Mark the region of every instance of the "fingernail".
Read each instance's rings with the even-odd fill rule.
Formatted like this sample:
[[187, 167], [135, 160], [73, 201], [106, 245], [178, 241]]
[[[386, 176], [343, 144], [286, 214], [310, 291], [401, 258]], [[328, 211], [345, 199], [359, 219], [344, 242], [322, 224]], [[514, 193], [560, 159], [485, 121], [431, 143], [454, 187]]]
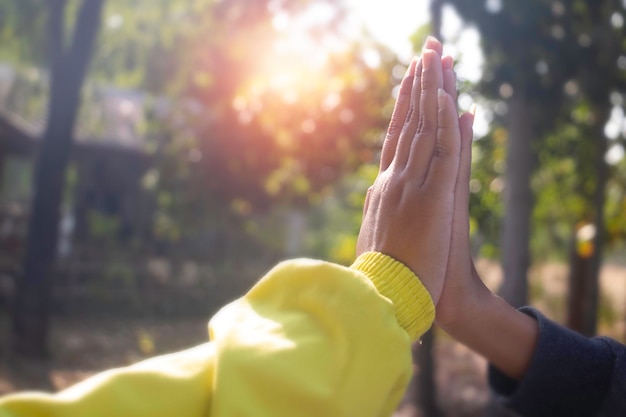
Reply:
[[422, 56], [423, 63], [423, 67], [425, 70], [430, 69], [432, 62], [433, 57], [432, 54], [432, 53], [425, 52]]
[[473, 127], [475, 119], [475, 117], [477, 109], [477, 105], [474, 103], [470, 106], [469, 113], [471, 114], [472, 118], [472, 127]]
[[432, 37], [430, 36], [428, 36], [425, 41], [422, 48], [422, 52], [426, 51], [427, 50], [431, 49], [430, 46], [429, 46], [432, 41]]
[[445, 106], [446, 96], [447, 95], [445, 91], [443, 89], [439, 88], [438, 91], [438, 104], [439, 108], [443, 108]]
[[439, 43], [439, 40], [435, 37], [431, 35], [428, 35], [425, 42], [425, 45], [432, 42], [436, 42]]
[[446, 56], [442, 58], [442, 62], [443, 70], [452, 69], [453, 67], [453, 58], [450, 56]]

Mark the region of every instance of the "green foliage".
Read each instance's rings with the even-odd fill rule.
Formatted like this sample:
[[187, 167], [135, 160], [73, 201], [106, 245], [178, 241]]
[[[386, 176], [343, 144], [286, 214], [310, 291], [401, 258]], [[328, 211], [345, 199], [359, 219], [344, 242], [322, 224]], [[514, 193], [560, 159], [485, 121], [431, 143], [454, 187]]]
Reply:
[[0, 43], [2, 47], [0, 51], [0, 60], [7, 61], [17, 64], [32, 63], [42, 63], [45, 49], [43, 43], [45, 39], [43, 35], [45, 26], [46, 10], [46, 2], [41, 0], [0, 0]]
[[626, 240], [626, 216], [623, 215], [626, 213], [626, 161], [623, 159], [615, 169], [614, 174], [607, 187], [607, 205], [606, 209], [607, 217], [607, 237], [612, 247], [623, 247]]
[[102, 243], [110, 245], [114, 243], [116, 235], [119, 229], [119, 219], [114, 216], [111, 216], [96, 212], [90, 212], [88, 220], [90, 235]]
[[600, 292], [600, 298], [598, 312], [598, 320], [601, 325], [605, 325], [612, 328], [618, 323], [620, 319], [619, 314], [614, 305], [613, 299], [603, 292]]
[[[562, 259], [570, 246], [572, 231], [578, 224], [592, 222], [598, 209], [594, 204], [594, 191], [602, 186], [598, 171], [598, 153], [604, 150], [602, 128], [615, 102], [615, 91], [623, 91], [625, 73], [619, 63], [625, 51], [623, 16], [625, 7], [620, 3], [611, 1], [593, 2], [580, 0], [568, 2], [534, 1], [502, 1], [499, 8], [479, 7], [471, 2], [450, 0], [467, 24], [472, 24], [480, 31], [485, 59], [485, 68], [479, 89], [483, 96], [500, 103], [500, 111], [494, 112], [492, 131], [486, 139], [493, 140], [494, 133], [509, 123], [506, 104], [510, 95], [522, 94], [530, 110], [538, 165], [531, 184], [536, 203], [533, 214], [532, 252], [540, 258], [558, 257]], [[488, 222], [498, 222], [487, 214], [501, 215], [492, 194], [480, 191], [472, 197], [472, 214], [477, 210], [478, 229], [489, 237], [486, 244], [493, 245], [496, 227]], [[609, 180], [607, 207], [609, 242], [615, 242], [622, 233], [623, 224], [618, 215], [622, 207], [619, 181]], [[483, 190], [486, 181], [493, 181], [496, 175], [490, 165], [504, 149], [496, 144], [487, 146], [480, 140], [476, 145], [480, 159], [486, 158], [490, 163], [474, 163], [474, 174]], [[621, 163], [611, 169], [612, 175], [620, 177]], [[480, 204], [489, 209], [487, 213], [480, 213]]]
[[366, 192], [369, 186], [372, 185], [378, 173], [378, 166], [373, 164], [364, 164], [354, 173], [344, 178], [331, 196], [324, 199], [321, 204], [312, 208], [311, 223], [307, 237], [307, 248], [312, 256], [348, 265], [353, 262]]
[[470, 182], [470, 209], [471, 223], [475, 226], [471, 229], [473, 240], [480, 245], [480, 255], [492, 258], [499, 256], [499, 241], [501, 221], [503, 212], [502, 195], [504, 184], [505, 158], [505, 146], [508, 133], [504, 128], [500, 127], [492, 130], [486, 137], [474, 142], [473, 153], [472, 176]]
[[[267, 8], [262, 1], [244, 9], [245, 0], [233, 0], [228, 2], [208, 3], [196, 10], [188, 25], [195, 28], [189, 33], [181, 32], [169, 51], [163, 42], [156, 48], [160, 62], [172, 63], [174, 75], [157, 84], [166, 85], [168, 114], [164, 123], [155, 110], [148, 132], [154, 132], [155, 156], [159, 164], [159, 175], [154, 190], [167, 190], [172, 196], [168, 203], [158, 197], [160, 216], [176, 222], [183, 234], [204, 227], [219, 228], [224, 223], [210, 220], [227, 218], [243, 226], [254, 220], [256, 215], [286, 206], [305, 208], [319, 203], [333, 193], [334, 186], [347, 174], [374, 157], [386, 119], [382, 110], [388, 109], [390, 87], [398, 80], [388, 77], [396, 62], [391, 53], [371, 41], [341, 40], [341, 7], [329, 2], [335, 17], [331, 20], [286, 31], [272, 24], [278, 17], [297, 22], [313, 3], [285, 4], [277, 9]], [[370, 65], [367, 59], [373, 55], [380, 57], [380, 65]], [[291, 37], [302, 37], [296, 46]], [[151, 80], [143, 85], [148, 89], [153, 84]], [[151, 77], [159, 77], [158, 69]]]

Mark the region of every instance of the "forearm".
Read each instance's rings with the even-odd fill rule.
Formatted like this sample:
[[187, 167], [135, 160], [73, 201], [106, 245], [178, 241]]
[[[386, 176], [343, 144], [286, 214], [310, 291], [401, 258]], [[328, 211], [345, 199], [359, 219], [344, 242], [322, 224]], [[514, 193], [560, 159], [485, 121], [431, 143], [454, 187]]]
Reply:
[[[542, 316], [537, 310], [526, 307], [520, 310], [538, 323], [539, 335], [530, 366], [521, 380], [513, 380], [492, 365], [489, 370], [489, 381], [492, 388], [504, 405], [522, 415], [560, 417], [603, 415], [618, 416], [626, 416], [626, 403], [623, 399], [625, 390], [624, 379], [621, 375], [624, 368], [619, 366], [620, 344], [605, 338], [587, 338], [555, 323]], [[602, 409], [609, 412], [597, 414]]]
[[[462, 318], [442, 328], [458, 341], [485, 357], [489, 362], [503, 373], [513, 379], [518, 380], [522, 378], [530, 363], [536, 346], [538, 335], [537, 321], [512, 307], [501, 298], [489, 291], [486, 287], [482, 286], [471, 307], [464, 312], [460, 309]], [[474, 276], [476, 282], [480, 281], [479, 276]]]

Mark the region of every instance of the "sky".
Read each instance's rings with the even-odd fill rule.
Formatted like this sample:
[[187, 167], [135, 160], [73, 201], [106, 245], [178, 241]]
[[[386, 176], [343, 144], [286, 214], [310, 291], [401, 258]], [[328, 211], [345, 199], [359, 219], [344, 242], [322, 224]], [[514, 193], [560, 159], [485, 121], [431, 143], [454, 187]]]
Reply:
[[[369, 1], [359, 0], [344, 0], [353, 14], [354, 18], [365, 26], [374, 37], [394, 51], [403, 61], [408, 62], [414, 54], [409, 39], [416, 29], [427, 23], [430, 19], [427, 0], [415, 0], [411, 1], [401, 0]], [[444, 45], [444, 55], [451, 55], [458, 61], [455, 70], [459, 79], [475, 83], [479, 81], [482, 74], [483, 58], [480, 47], [480, 37], [477, 30], [464, 24], [451, 6], [444, 6], [442, 21], [442, 34]], [[474, 129], [476, 137], [480, 137], [488, 133], [489, 121], [491, 117], [489, 111], [479, 104]], [[460, 95], [459, 100], [459, 105], [462, 111], [468, 111], [473, 101], [468, 95]]]
[[392, 0], [378, 1], [344, 0], [353, 13], [353, 17], [362, 22], [377, 39], [392, 49], [405, 60], [409, 60], [412, 52], [409, 38], [414, 31], [429, 20], [428, 9], [428, 1], [420, 1]]
[[[353, 17], [357, 19], [370, 31], [373, 36], [396, 52], [401, 59], [409, 61], [413, 53], [409, 38], [416, 29], [427, 23], [430, 18], [428, 8], [429, 1], [423, 0], [408, 1], [404, 0], [366, 1], [360, 0], [345, 0], [353, 14]], [[463, 67], [457, 67], [457, 73], [464, 78], [475, 82], [479, 80], [481, 74], [482, 56], [480, 52], [478, 32], [472, 28], [466, 28], [452, 7], [445, 6], [443, 12], [443, 20], [442, 34], [444, 42], [444, 54], [449, 54], [458, 58], [460, 50], [466, 51]]]

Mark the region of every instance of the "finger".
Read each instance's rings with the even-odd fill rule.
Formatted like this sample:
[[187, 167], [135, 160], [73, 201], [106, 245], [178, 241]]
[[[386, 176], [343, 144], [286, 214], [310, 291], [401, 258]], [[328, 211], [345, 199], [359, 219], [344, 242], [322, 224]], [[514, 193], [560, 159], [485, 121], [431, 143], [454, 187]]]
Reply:
[[453, 69], [453, 64], [454, 62], [452, 56], [444, 56], [442, 59], [442, 65], [443, 75], [444, 89], [452, 98], [455, 103], [457, 102], [457, 89], [456, 82], [457, 80], [456, 75]]
[[428, 170], [435, 146], [437, 133], [438, 101], [438, 90], [443, 88], [443, 77], [441, 59], [435, 50], [426, 50], [422, 55], [423, 69], [421, 83], [419, 122], [417, 131], [415, 136], [410, 138], [411, 146], [409, 163], [412, 175], [421, 185], [428, 171]]
[[424, 44], [423, 49], [424, 50], [432, 50], [436, 52], [440, 57], [442, 54], [443, 50], [443, 46], [441, 42], [439, 40], [432, 36], [428, 36]]
[[[429, 36], [426, 40], [423, 47], [422, 60], [420, 61], [421, 67], [416, 71], [412, 95], [411, 109], [409, 113], [410, 118], [405, 125], [399, 140], [398, 147], [396, 153], [399, 166], [405, 166], [408, 162], [410, 157], [411, 149], [416, 138], [416, 133], [423, 122], [422, 99], [424, 88], [424, 76], [426, 69], [424, 63], [424, 59], [429, 59], [429, 67], [432, 67], [435, 60], [439, 61], [443, 46], [436, 38]], [[434, 93], [435, 103], [430, 105], [436, 106], [436, 88]], [[424, 175], [427, 169], [427, 163], [426, 168], [420, 173]]]
[[417, 64], [416, 59], [413, 59], [410, 64], [402, 80], [397, 99], [381, 152], [380, 171], [386, 170], [392, 162], [396, 151], [398, 139], [406, 119], [410, 104], [412, 87], [413, 86], [415, 70]]
[[425, 182], [425, 186], [429, 187], [435, 192], [444, 194], [453, 190], [456, 183], [460, 160], [460, 141], [461, 137], [456, 107], [450, 96], [442, 89], [438, 89], [438, 113], [435, 146]]
[[460, 139], [460, 159], [459, 166], [455, 188], [455, 213], [467, 213], [469, 205], [469, 184], [471, 172], [471, 156], [473, 136], [473, 127], [474, 115], [470, 113], [465, 113], [459, 117]]
[[408, 156], [410, 152], [411, 143], [414, 138], [420, 122], [420, 107], [421, 85], [421, 81], [423, 70], [423, 58], [418, 64], [415, 71], [408, 114], [399, 138], [396, 151], [396, 163], [400, 168], [404, 168], [408, 160]]
[[368, 211], [370, 202], [371, 195], [373, 188], [373, 186], [370, 186], [367, 190], [365, 198], [362, 217], [365, 217]]

